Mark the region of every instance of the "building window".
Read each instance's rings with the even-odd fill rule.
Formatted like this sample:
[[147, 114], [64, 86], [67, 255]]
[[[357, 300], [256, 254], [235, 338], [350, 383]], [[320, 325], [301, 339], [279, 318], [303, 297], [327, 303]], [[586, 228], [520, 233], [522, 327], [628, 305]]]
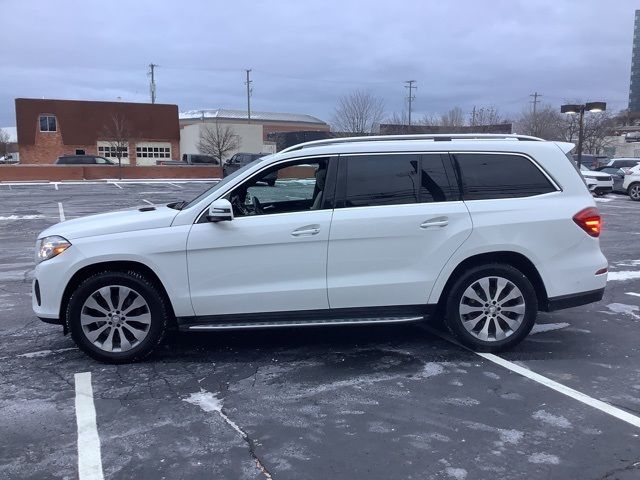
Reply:
[[57, 126], [56, 117], [52, 115], [41, 115], [39, 118], [40, 132], [57, 132]]
[[[108, 158], [117, 159], [118, 157], [118, 146], [104, 145], [98, 145], [98, 155]], [[128, 146], [120, 146], [121, 153], [120, 157], [123, 158], [128, 157]]]
[[76, 149], [75, 152], [76, 155], [85, 155], [85, 150], [83, 149]]
[[155, 146], [146, 145], [142, 146], [136, 146], [136, 157], [139, 158], [169, 159], [171, 158], [171, 146], [161, 146], [159, 147]]

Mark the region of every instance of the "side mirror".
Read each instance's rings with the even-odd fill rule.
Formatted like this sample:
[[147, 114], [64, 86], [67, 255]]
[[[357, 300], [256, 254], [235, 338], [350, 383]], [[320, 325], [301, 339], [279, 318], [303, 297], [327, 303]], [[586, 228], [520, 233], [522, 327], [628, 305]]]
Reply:
[[229, 221], [233, 220], [233, 211], [231, 203], [225, 199], [218, 199], [213, 202], [209, 207], [206, 217], [209, 222]]

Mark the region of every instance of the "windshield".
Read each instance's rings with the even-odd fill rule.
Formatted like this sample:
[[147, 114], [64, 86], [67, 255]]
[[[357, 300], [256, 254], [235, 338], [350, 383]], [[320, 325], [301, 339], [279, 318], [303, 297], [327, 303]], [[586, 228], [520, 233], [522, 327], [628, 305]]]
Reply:
[[189, 208], [197, 203], [202, 199], [210, 194], [223, 187], [237, 177], [242, 174], [246, 171], [251, 168], [259, 162], [265, 159], [267, 157], [261, 157], [247, 164], [225, 177], [220, 181], [210, 188], [204, 191], [185, 205], [184, 205], [183, 209]]

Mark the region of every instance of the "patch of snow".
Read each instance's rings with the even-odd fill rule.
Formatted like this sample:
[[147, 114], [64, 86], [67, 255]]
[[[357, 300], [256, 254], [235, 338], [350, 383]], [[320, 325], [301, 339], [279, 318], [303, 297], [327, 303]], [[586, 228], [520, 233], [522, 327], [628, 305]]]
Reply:
[[461, 398], [448, 398], [444, 400], [444, 402], [451, 405], [460, 406], [473, 406], [478, 405], [481, 403], [477, 400], [469, 397], [463, 397]]
[[66, 348], [54, 350], [44, 350], [26, 353], [17, 355], [17, 357], [30, 358], [35, 358], [44, 357], [52, 354], [64, 352], [66, 351], [77, 350], [76, 346], [70, 348]]
[[193, 393], [188, 397], [183, 399], [183, 401], [196, 405], [206, 412], [218, 412], [224, 421], [245, 439], [248, 438], [247, 434], [222, 411], [223, 405], [223, 401], [215, 394], [201, 389], [201, 391]]
[[571, 422], [566, 418], [562, 416], [557, 416], [547, 412], [543, 410], [540, 410], [535, 412], [532, 416], [532, 418], [536, 419], [548, 424], [561, 428], [571, 428], [572, 426]]
[[640, 266], [640, 260], [624, 260], [626, 261], [616, 262], [615, 261], [615, 265], [618, 266], [626, 266], [635, 267]]
[[441, 364], [433, 362], [426, 362], [424, 365], [422, 370], [417, 376], [421, 378], [426, 378], [438, 375], [444, 373], [444, 368]]
[[640, 271], [608, 271], [607, 281], [625, 281], [629, 280], [640, 279]]
[[556, 465], [560, 463], [559, 457], [550, 454], [544, 453], [534, 453], [527, 458], [530, 463], [541, 464], [545, 464]]
[[489, 378], [497, 380], [501, 378], [499, 375], [493, 372], [486, 371], [482, 374]]
[[535, 324], [530, 333], [531, 334], [543, 333], [546, 332], [566, 328], [571, 324], [564, 322], [560, 323]]
[[498, 429], [499, 434], [500, 438], [504, 443], [517, 444], [524, 436], [523, 432], [513, 429]]
[[0, 221], [22, 220], [40, 219], [45, 217], [43, 215], [38, 214], [34, 215], [17, 215], [13, 214], [15, 215], [4, 216], [0, 216]]
[[636, 313], [640, 310], [640, 307], [634, 305], [630, 305], [618, 303], [607, 304], [607, 308], [613, 312], [632, 316], [636, 318], [640, 318]]
[[596, 202], [604, 203], [612, 201], [612, 199], [611, 198], [597, 197], [595, 199]]
[[467, 475], [467, 471], [463, 468], [446, 467], [445, 471], [448, 476], [457, 480], [462, 480], [466, 479]]
[[454, 379], [448, 383], [451, 385], [456, 386], [463, 386], [463, 382], [458, 379]]

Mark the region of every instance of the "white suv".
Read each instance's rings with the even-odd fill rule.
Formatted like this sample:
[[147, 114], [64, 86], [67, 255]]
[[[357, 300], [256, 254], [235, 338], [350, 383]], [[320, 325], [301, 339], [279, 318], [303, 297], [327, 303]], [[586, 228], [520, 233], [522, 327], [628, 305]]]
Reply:
[[[45, 322], [62, 324], [82, 350], [96, 359], [116, 363], [138, 360], [149, 354], [162, 340], [168, 329], [197, 332], [233, 329], [413, 322], [432, 315], [444, 318], [447, 325], [462, 343], [477, 350], [496, 351], [516, 345], [531, 331], [538, 310], [550, 311], [601, 300], [606, 282], [607, 262], [599, 246], [601, 219], [585, 183], [565, 155], [574, 145], [541, 141], [533, 137], [484, 135], [416, 136], [333, 139], [302, 144], [262, 158], [238, 170], [191, 201], [112, 212], [71, 220], [53, 226], [39, 234], [32, 309]], [[277, 172], [274, 188], [260, 180]]]

